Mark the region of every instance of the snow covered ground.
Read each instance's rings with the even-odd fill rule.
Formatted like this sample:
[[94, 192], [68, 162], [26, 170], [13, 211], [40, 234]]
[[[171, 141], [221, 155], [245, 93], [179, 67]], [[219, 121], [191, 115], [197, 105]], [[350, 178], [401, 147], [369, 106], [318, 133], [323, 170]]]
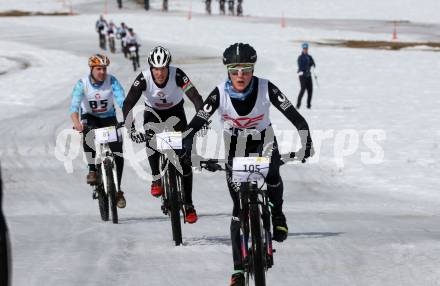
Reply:
[[[300, 109], [314, 133], [313, 137], [319, 154], [307, 164], [283, 166], [282, 170], [285, 186], [285, 210], [289, 226], [289, 239], [276, 246], [275, 267], [268, 272], [268, 285], [440, 285], [439, 208], [440, 146], [438, 76], [440, 61], [437, 52], [415, 50], [395, 51], [347, 49], [312, 45], [310, 52], [317, 62], [319, 83], [316, 87], [312, 110]], [[85, 183], [86, 168], [80, 151], [72, 163], [72, 173], [57, 158], [79, 149], [65, 150], [55, 144], [62, 134], [71, 128], [68, 111], [71, 91], [76, 81], [88, 72], [86, 64], [89, 55], [98, 51], [93, 24], [102, 10], [102, 1], [91, 1], [74, 7], [82, 14], [72, 17], [25, 17], [0, 19], [2, 38], [0, 45], [0, 113], [2, 136], [0, 142], [0, 154], [5, 183], [4, 207], [10, 229], [14, 258], [14, 285], [227, 285], [232, 263], [229, 235], [231, 205], [223, 174], [195, 174], [194, 200], [201, 219], [196, 224], [183, 227], [185, 247], [172, 246], [169, 220], [160, 212], [160, 203], [147, 193], [149, 181], [140, 168], [148, 169], [145, 161], [137, 164], [135, 155], [128, 156], [122, 185], [127, 197], [127, 209], [120, 211], [120, 225], [101, 222], [89, 188]], [[235, 41], [250, 42], [258, 51], [257, 75], [270, 79], [294, 102], [299, 88], [295, 63], [301, 41], [333, 39], [388, 39], [390, 34], [340, 29], [331, 31], [324, 26], [280, 28], [279, 24], [248, 17], [242, 19], [198, 16], [188, 21], [184, 12], [163, 13], [136, 11], [132, 2], [127, 10], [117, 11], [112, 0], [109, 18], [133, 26], [142, 40], [141, 56], [144, 69], [147, 50], [159, 43], [171, 48], [175, 64], [183, 68], [204, 97], [226, 76], [221, 60], [222, 51]], [[428, 22], [438, 2], [426, 0], [423, 11], [413, 5], [413, 1], [400, 1], [396, 11], [403, 19]], [[301, 9], [328, 7], [322, 18], [345, 18], [353, 3], [334, 0], [301, 2]], [[294, 151], [292, 128], [277, 110], [272, 111], [272, 120], [277, 129], [283, 152]], [[135, 76], [128, 62], [119, 53], [111, 56], [110, 71], [120, 79], [127, 91]], [[378, 1], [362, 1], [355, 18], [384, 20], [395, 18], [377, 12]], [[255, 1], [246, 13], [277, 17], [280, 13], [268, 14], [264, 1]], [[402, 34], [402, 38], [412, 40], [429, 37], [432, 27], [427, 25], [425, 32]], [[193, 10], [204, 8], [199, 1], [192, 1]], [[334, 6], [341, 7], [333, 16], [326, 17]], [[384, 160], [364, 160], [370, 156], [381, 157], [382, 149]], [[291, 8], [299, 6], [300, 1], [289, 1]], [[187, 103], [189, 117], [194, 113], [191, 104]], [[378, 146], [371, 144], [370, 135], [378, 136], [373, 140]], [[50, 9], [61, 3], [53, 0]], [[0, 7], [2, 11], [8, 2], [2, 1]], [[220, 128], [215, 117], [214, 130]], [[286, 16], [300, 17], [286, 12]], [[431, 39], [438, 39], [433, 31]], [[387, 6], [398, 1], [387, 1]], [[41, 10], [38, 5], [30, 9]]]

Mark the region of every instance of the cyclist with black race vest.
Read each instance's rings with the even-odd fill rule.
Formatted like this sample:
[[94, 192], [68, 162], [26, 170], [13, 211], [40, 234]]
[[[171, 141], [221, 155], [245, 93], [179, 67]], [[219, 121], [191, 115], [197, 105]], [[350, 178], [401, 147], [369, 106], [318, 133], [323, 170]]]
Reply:
[[[280, 164], [280, 157], [276, 139], [271, 123], [269, 111], [271, 105], [275, 106], [296, 128], [300, 134], [302, 147], [298, 153], [298, 158], [308, 158], [314, 153], [308, 124], [282, 92], [269, 80], [254, 76], [254, 68], [257, 58], [256, 52], [251, 45], [240, 43], [235, 43], [226, 49], [223, 54], [223, 63], [227, 66], [228, 80], [220, 84], [212, 91], [204, 102], [202, 107], [188, 125], [187, 132], [189, 132], [183, 142], [186, 160], [191, 157], [194, 136], [214, 113], [218, 110], [224, 128], [225, 152], [228, 161], [232, 161], [234, 157], [246, 157], [256, 153], [260, 156], [266, 156], [271, 158], [266, 180], [269, 199], [272, 205], [273, 239], [281, 243], [287, 238], [288, 230], [285, 216], [282, 209], [283, 203], [283, 183], [279, 172]], [[240, 185], [232, 182], [231, 172], [227, 172], [227, 184], [234, 204], [232, 213], [231, 230], [234, 270], [231, 280], [231, 286], [240, 286], [245, 284], [240, 244], [239, 196], [238, 192]]]

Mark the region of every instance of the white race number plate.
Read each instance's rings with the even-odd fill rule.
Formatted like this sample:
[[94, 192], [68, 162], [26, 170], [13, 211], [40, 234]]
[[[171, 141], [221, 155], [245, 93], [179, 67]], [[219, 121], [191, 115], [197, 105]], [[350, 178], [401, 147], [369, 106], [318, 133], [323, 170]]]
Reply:
[[178, 150], [182, 149], [182, 133], [180, 132], [164, 132], [156, 134], [157, 144], [157, 150], [169, 150], [173, 149], [174, 150]]
[[233, 160], [233, 178], [232, 178], [234, 182], [246, 182], [264, 180], [268, 173], [269, 168], [270, 158], [264, 157], [235, 157]]
[[95, 130], [95, 141], [101, 144], [109, 143], [118, 141], [118, 138], [116, 128], [113, 126], [109, 126], [111, 127], [107, 127], [96, 129]]

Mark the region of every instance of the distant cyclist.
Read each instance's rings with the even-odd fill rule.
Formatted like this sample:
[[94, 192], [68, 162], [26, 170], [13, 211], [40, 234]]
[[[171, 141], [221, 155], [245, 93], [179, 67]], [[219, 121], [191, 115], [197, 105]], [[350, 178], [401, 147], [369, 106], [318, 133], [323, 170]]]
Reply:
[[121, 41], [121, 49], [123, 52], [125, 57], [129, 56], [126, 48], [126, 37], [128, 33], [128, 29], [129, 29], [125, 23], [123, 22], [121, 22], [121, 26], [117, 29], [117, 36]]
[[108, 25], [107, 22], [102, 15], [101, 15], [99, 19], [97, 20], [95, 25], [95, 29], [99, 36], [99, 44], [101, 48], [105, 50], [106, 48], [106, 38], [105, 40], [106, 30]]
[[132, 46], [136, 48], [136, 52], [135, 50], [136, 56], [136, 62], [138, 67], [140, 67], [139, 56], [139, 49], [140, 43], [139, 45], [139, 40], [136, 33], [133, 30], [133, 28], [128, 28], [128, 33], [125, 39], [126, 49], [129, 50]]
[[[107, 68], [110, 62], [107, 56], [100, 54], [95, 54], [89, 58], [88, 63], [90, 70], [90, 74], [84, 77], [77, 82], [72, 93], [72, 99], [70, 108], [71, 118], [75, 129], [80, 132], [84, 132], [84, 125], [99, 128], [117, 125], [116, 113], [114, 103], [115, 101], [122, 109], [124, 100], [124, 91], [120, 83], [114, 76], [107, 73]], [[97, 167], [95, 163], [96, 152], [94, 148], [93, 136], [89, 136], [83, 133], [83, 148], [87, 159], [89, 171], [87, 178], [87, 183], [93, 185], [97, 185]], [[117, 177], [120, 191], [121, 179], [124, 165], [122, 142], [113, 142], [108, 144], [110, 148], [115, 154], [115, 160], [117, 168]], [[117, 193], [117, 206], [124, 209], [126, 202], [122, 190]]]
[[234, 15], [234, 12], [235, 0], [228, 0], [228, 12], [230, 15]]
[[113, 21], [110, 21], [107, 30], [107, 35], [109, 42], [110, 51], [113, 53], [114, 53], [116, 49], [115, 44], [115, 39], [117, 31], [117, 28]]
[[243, 9], [242, 4], [243, 0], [237, 0], [237, 14], [235, 15], [240, 16], [244, 15], [243, 14]]
[[227, 0], [219, 0], [219, 10], [221, 15], [225, 15], [225, 1]]

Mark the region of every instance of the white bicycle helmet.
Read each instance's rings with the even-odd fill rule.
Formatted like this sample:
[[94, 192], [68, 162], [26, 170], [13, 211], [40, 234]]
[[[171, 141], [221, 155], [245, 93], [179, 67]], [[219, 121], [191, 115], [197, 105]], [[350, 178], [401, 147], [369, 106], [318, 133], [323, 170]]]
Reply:
[[151, 50], [148, 58], [148, 62], [150, 66], [155, 68], [168, 67], [171, 61], [171, 54], [168, 49], [165, 48], [161, 46], [157, 46]]

